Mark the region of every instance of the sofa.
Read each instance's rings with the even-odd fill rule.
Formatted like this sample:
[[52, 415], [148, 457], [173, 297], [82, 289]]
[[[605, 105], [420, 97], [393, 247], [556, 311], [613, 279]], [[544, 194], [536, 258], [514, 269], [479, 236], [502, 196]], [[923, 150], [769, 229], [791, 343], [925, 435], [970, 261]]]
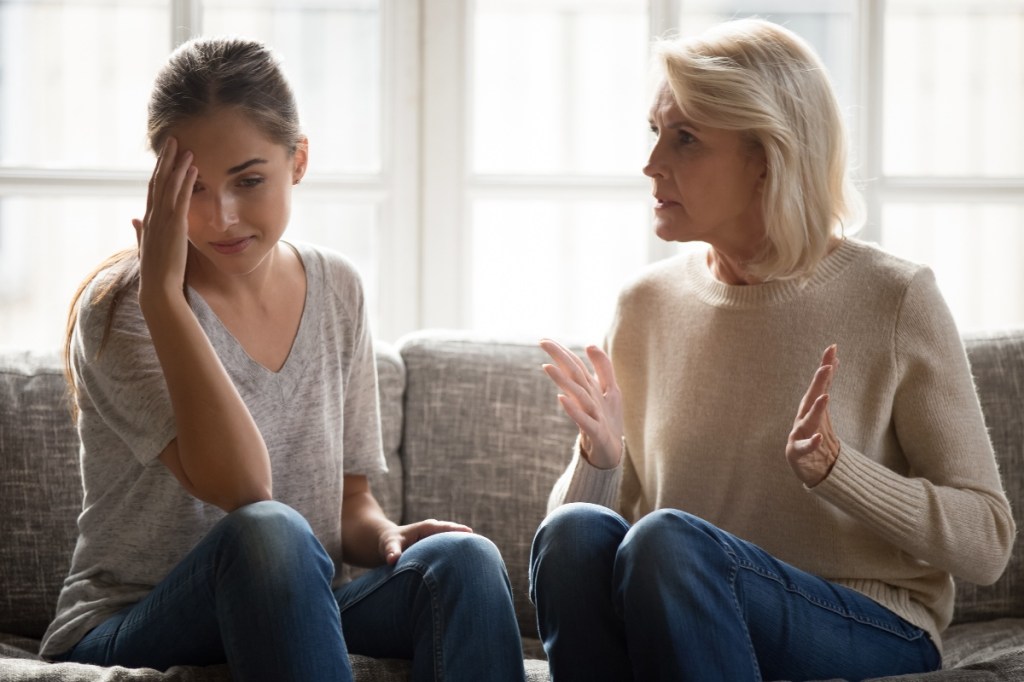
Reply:
[[[527, 679], [533, 682], [549, 679], [527, 590], [527, 564], [532, 535], [544, 515], [549, 489], [568, 461], [576, 429], [559, 408], [552, 385], [539, 368], [546, 357], [532, 339], [491, 339], [457, 332], [435, 331], [411, 334], [392, 345], [377, 343], [384, 442], [390, 471], [370, 481], [389, 516], [403, 522], [432, 517], [464, 521], [499, 546], [507, 563], [526, 655]], [[220, 682], [231, 679], [225, 666], [177, 667], [164, 671], [46, 663], [37, 656], [38, 643], [52, 615], [76, 539], [75, 520], [81, 505], [77, 437], [69, 420], [61, 367], [56, 354], [8, 350], [0, 353], [0, 680], [77, 682], [122, 680]], [[1019, 542], [1004, 576], [992, 586], [958, 585], [954, 623], [945, 634], [944, 669], [935, 673], [905, 676], [899, 680], [942, 682], [966, 680], [1024, 680], [1024, 546]], [[1024, 333], [1024, 329], [968, 335], [965, 340], [986, 418], [1018, 526], [1024, 526]], [[408, 662], [351, 656], [357, 681], [408, 680]]]

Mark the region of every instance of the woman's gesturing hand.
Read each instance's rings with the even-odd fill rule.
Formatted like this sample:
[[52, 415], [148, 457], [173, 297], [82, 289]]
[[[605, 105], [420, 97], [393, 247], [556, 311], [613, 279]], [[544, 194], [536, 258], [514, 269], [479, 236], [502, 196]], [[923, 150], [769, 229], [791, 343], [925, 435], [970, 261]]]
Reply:
[[139, 246], [142, 290], [154, 293], [181, 291], [184, 284], [188, 237], [188, 214], [192, 192], [198, 171], [192, 164], [193, 156], [190, 151], [179, 153], [177, 141], [170, 137], [162, 148], [148, 186], [147, 208], [144, 220], [133, 219]]
[[561, 391], [557, 398], [563, 408], [579, 427], [581, 452], [590, 464], [598, 468], [611, 468], [619, 465], [623, 448], [623, 414], [621, 394], [615, 380], [612, 364], [607, 354], [595, 346], [586, 348], [587, 355], [594, 367], [595, 374], [591, 374], [581, 359], [563, 346], [550, 339], [545, 339], [540, 342], [541, 347], [552, 359], [554, 364], [543, 364], [543, 369]]
[[840, 444], [832, 425], [829, 412], [829, 390], [838, 367], [837, 348], [834, 344], [825, 350], [819, 367], [816, 371], [809, 387], [802, 399], [786, 447], [786, 457], [797, 476], [808, 488], [817, 485], [829, 474], [839, 454]]
[[381, 555], [388, 565], [393, 565], [397, 562], [403, 551], [421, 539], [437, 534], [447, 532], [473, 532], [470, 527], [458, 523], [429, 519], [423, 521], [401, 526], [392, 526], [384, 530], [380, 535], [379, 546]]

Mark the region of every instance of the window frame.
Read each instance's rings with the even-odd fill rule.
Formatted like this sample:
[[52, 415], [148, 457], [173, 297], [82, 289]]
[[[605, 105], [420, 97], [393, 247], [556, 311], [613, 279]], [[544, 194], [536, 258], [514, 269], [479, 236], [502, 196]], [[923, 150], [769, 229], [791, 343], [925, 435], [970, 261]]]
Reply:
[[[403, 0], [380, 0], [382, 121], [381, 166], [377, 173], [355, 174], [319, 174], [307, 176], [295, 198], [326, 199], [339, 202], [373, 202], [377, 206], [379, 233], [375, 236], [380, 247], [376, 334], [384, 338], [395, 338], [420, 326], [420, 301], [407, 293], [419, 289], [420, 278], [418, 198], [419, 194], [419, 113], [420, 3]], [[37, 167], [0, 165], [0, 198], [11, 196], [117, 197], [138, 196], [144, 199], [149, 177], [149, 170], [108, 170], [90, 167]], [[167, 28], [167, 53], [183, 42], [202, 33], [202, 0], [171, 0], [170, 24]]]
[[[473, 44], [473, 0], [380, 0], [382, 124], [381, 168], [374, 174], [320, 174], [305, 181], [296, 199], [312, 198], [375, 203], [379, 217], [376, 335], [389, 341], [421, 328], [466, 328], [470, 322], [472, 284], [470, 208], [475, 199], [516, 199], [552, 197], [571, 200], [646, 200], [650, 189], [642, 175], [601, 176], [503, 174], [473, 174], [469, 166], [472, 117], [468, 108], [472, 84], [467, 56]], [[883, 171], [884, 58], [887, 0], [860, 0], [854, 3], [855, 20], [854, 91], [859, 99], [850, 119], [858, 181], [866, 201], [867, 220], [858, 237], [881, 242], [883, 208], [889, 204], [991, 203], [1020, 205], [1024, 192], [1024, 176], [1003, 177], [886, 175]], [[0, 196], [144, 196], [148, 171], [115, 171], [96, 168], [45, 168], [0, 165]], [[171, 0], [168, 48], [201, 33], [202, 0]], [[649, 38], [656, 38], [679, 26], [684, 0], [648, 0]], [[659, 260], [676, 251], [648, 230], [645, 246], [649, 261]]]

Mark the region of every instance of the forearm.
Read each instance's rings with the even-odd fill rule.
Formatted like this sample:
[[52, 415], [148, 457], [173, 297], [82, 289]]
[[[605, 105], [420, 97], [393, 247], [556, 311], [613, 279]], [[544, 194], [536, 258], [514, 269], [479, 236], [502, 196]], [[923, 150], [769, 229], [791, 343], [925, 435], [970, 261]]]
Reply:
[[873, 461], [844, 444], [841, 453], [828, 477], [812, 490], [869, 527], [894, 545], [914, 556], [965, 580], [980, 584], [990, 584], [997, 579], [1005, 567], [1014, 541], [1015, 525], [1006, 500], [999, 490], [989, 489], [978, 482], [977, 487], [967, 488], [938, 485], [924, 478], [906, 478]]
[[[351, 493], [346, 491], [343, 502], [342, 515], [342, 542], [344, 561], [349, 564], [364, 567], [374, 567], [384, 563], [380, 544], [381, 538], [385, 531], [396, 528], [396, 524], [387, 518], [381, 507], [368, 488]], [[346, 486], [350, 485], [346, 478]]]
[[272, 478], [268, 451], [256, 424], [183, 296], [179, 295], [140, 297], [143, 312], [166, 382], [175, 419], [177, 454], [181, 472], [187, 480], [182, 482], [199, 498], [229, 511], [245, 504], [272, 498]]
[[[580, 451], [580, 439], [577, 438], [572, 459], [567, 469], [556, 482], [549, 497], [548, 504], [548, 514], [558, 507], [569, 502], [589, 502], [615, 509], [618, 491], [622, 476], [622, 459], [619, 466], [609, 469], [600, 469], [590, 465]], [[625, 455], [625, 446], [622, 453]]]

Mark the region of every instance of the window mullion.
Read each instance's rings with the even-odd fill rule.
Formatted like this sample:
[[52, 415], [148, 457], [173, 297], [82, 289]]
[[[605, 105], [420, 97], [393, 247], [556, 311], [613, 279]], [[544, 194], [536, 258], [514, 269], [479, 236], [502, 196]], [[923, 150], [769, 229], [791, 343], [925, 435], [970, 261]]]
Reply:
[[[652, 45], [655, 40], [669, 37], [679, 31], [682, 22], [683, 0], [649, 0], [649, 33]], [[676, 251], [673, 245], [659, 238], [653, 229], [648, 229], [646, 233], [648, 261], [654, 262], [673, 255]], [[653, 77], [659, 77], [656, 69], [651, 69], [647, 72]], [[652, 93], [657, 83], [651, 83], [649, 89]], [[653, 209], [649, 216], [653, 219]]]
[[202, 28], [201, 0], [171, 0], [171, 24], [170, 28], [172, 48], [175, 48], [188, 40], [201, 34]]
[[880, 241], [881, 229], [884, 136], [883, 123], [884, 99], [884, 0], [865, 0], [858, 4], [858, 49], [856, 74], [859, 104], [855, 113], [856, 167], [863, 187], [866, 213], [866, 222], [859, 236], [870, 241]]
[[467, 53], [472, 49], [469, 36], [472, 19], [469, 0], [431, 0], [422, 2], [423, 52], [422, 149], [420, 206], [422, 211], [421, 275], [418, 290], [420, 298], [420, 321], [423, 326], [457, 328], [465, 326], [468, 307], [470, 268], [466, 255], [471, 251], [465, 183], [467, 176], [466, 162], [470, 135], [468, 103], [470, 97]]

